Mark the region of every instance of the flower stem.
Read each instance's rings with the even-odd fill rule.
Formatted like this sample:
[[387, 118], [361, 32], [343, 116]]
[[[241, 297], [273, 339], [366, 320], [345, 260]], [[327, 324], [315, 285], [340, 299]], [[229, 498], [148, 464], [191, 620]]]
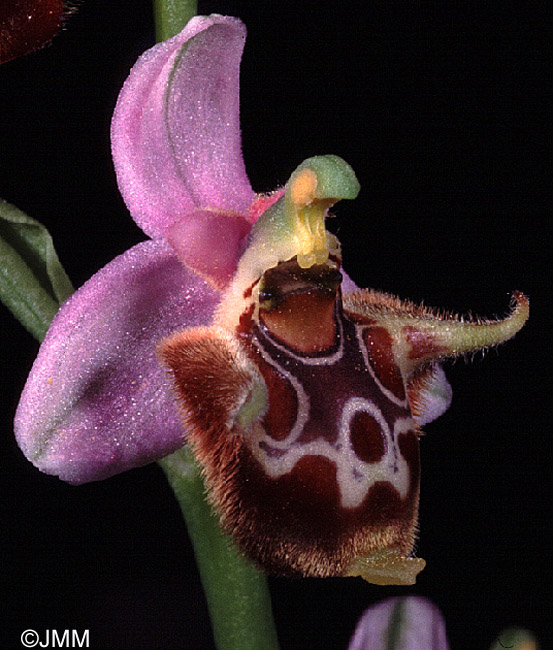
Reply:
[[[272, 614], [270, 595], [265, 575], [253, 567], [238, 551], [230, 538], [223, 534], [217, 518], [206, 499], [206, 489], [197, 464], [190, 449], [184, 448], [159, 461], [173, 490], [181, 508], [192, 543], [210, 614], [217, 650], [279, 650], [278, 641]], [[180, 32], [196, 13], [197, 0], [153, 0], [157, 41], [165, 40]]]
[[180, 32], [191, 18], [197, 14], [197, 0], [153, 0], [154, 8], [154, 16], [156, 28], [156, 40], [160, 42], [168, 39]]
[[240, 555], [230, 539], [222, 533], [218, 521], [206, 499], [204, 484], [191, 450], [184, 448], [159, 461], [178, 500], [195, 550], [196, 559], [211, 616], [217, 650], [278, 650], [277, 636], [272, 616], [270, 598], [266, 578]]
[[[206, 499], [206, 489], [197, 464], [190, 448], [184, 448], [159, 461], [178, 500], [194, 549], [196, 560], [208, 606], [217, 650], [278, 650], [278, 640], [272, 615], [270, 595], [265, 575], [253, 567], [238, 551], [231, 540], [221, 530], [218, 518], [213, 512]], [[180, 32], [197, 11], [197, 0], [153, 0], [157, 42], [163, 41]]]

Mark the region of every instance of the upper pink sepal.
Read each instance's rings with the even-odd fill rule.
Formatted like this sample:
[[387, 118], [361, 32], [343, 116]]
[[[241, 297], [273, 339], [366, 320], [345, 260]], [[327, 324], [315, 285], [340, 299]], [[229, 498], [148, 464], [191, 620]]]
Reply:
[[392, 598], [381, 602], [369, 608], [364, 614], [357, 626], [348, 650], [389, 650], [391, 646], [390, 639], [394, 639], [393, 650], [449, 650], [444, 619], [437, 607], [424, 598], [411, 596], [403, 598]]
[[170, 39], [153, 47], [138, 59], [121, 91], [113, 117], [111, 134], [113, 159], [120, 190], [132, 216], [145, 233], [155, 238], [160, 236], [176, 221], [197, 209], [213, 209], [245, 214], [256, 197], [249, 183], [242, 158], [239, 117], [239, 68], [246, 32], [244, 25], [236, 18], [213, 15], [193, 18], [182, 32]]
[[219, 295], [197, 275], [183, 267], [167, 243], [159, 241], [147, 241], [136, 246], [114, 260], [96, 274], [62, 306], [46, 336], [25, 387], [16, 415], [15, 430], [19, 445], [25, 454], [40, 470], [76, 484], [103, 479], [122, 471], [154, 461], [173, 452], [185, 443], [185, 435], [169, 382], [157, 356], [156, 348], [162, 338], [184, 327], [209, 324]]
[[251, 228], [251, 222], [243, 216], [239, 215], [201, 210], [186, 214], [184, 218], [174, 223], [165, 233], [165, 237], [175, 251], [180, 260], [189, 268], [198, 273], [216, 288], [221, 289], [227, 285], [236, 270], [239, 259], [244, 249], [246, 238]]

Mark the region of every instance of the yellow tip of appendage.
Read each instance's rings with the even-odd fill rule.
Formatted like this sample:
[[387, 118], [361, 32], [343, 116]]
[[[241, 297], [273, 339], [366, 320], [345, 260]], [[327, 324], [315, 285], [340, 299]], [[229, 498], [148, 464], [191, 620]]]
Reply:
[[304, 169], [298, 173], [296, 177], [292, 180], [291, 195], [292, 202], [299, 208], [310, 204], [314, 199], [317, 186], [317, 176], [311, 169]]

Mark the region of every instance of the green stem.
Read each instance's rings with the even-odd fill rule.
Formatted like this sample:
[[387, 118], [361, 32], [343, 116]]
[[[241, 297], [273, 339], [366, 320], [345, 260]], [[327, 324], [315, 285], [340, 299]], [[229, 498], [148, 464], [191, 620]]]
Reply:
[[[173, 490], [181, 508], [194, 549], [197, 564], [209, 609], [217, 650], [278, 650], [278, 641], [272, 614], [270, 597], [266, 577], [245, 560], [228, 537], [223, 534], [218, 521], [206, 499], [206, 489], [198, 467], [190, 449], [184, 448], [159, 461]], [[197, 0], [153, 0], [157, 41], [165, 40], [180, 32], [192, 16], [196, 15]]]
[[217, 650], [278, 650], [278, 642], [271, 611], [271, 604], [266, 578], [240, 555], [230, 539], [222, 533], [218, 521], [206, 500], [204, 484], [192, 454], [188, 448], [184, 448], [159, 461], [179, 502], [195, 551], [196, 559], [205, 593], [212, 622]]
[[197, 14], [197, 0], [153, 0], [154, 8], [154, 16], [156, 28], [156, 40], [160, 42], [168, 39], [180, 32], [191, 18]]

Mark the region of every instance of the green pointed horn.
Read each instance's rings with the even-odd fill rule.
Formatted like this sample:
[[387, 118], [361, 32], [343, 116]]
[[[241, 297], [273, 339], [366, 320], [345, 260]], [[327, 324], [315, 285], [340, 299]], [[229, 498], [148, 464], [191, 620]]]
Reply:
[[406, 319], [403, 323], [403, 333], [404, 339], [407, 344], [407, 358], [415, 364], [435, 359], [458, 356], [487, 348], [504, 342], [511, 338], [522, 328], [529, 316], [529, 302], [525, 295], [516, 291], [513, 295], [513, 304], [510, 314], [502, 320], [466, 320], [453, 316], [440, 317], [429, 313], [425, 313]]

